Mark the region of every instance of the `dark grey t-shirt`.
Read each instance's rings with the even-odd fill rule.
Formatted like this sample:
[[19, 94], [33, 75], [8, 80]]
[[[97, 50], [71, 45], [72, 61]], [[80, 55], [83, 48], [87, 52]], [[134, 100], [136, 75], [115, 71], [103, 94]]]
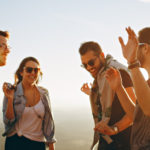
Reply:
[[[131, 150], [150, 150], [150, 117], [145, 115], [144, 114], [142, 110], [138, 104], [136, 105], [134, 120], [132, 128], [131, 137]], [[150, 87], [150, 84], [149, 85]]]

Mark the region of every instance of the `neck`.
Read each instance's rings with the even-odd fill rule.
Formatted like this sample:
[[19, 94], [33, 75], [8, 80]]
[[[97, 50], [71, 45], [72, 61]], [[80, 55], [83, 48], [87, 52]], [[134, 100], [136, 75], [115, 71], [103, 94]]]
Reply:
[[143, 68], [146, 70], [148, 74], [148, 78], [150, 78], [150, 64], [148, 67], [148, 65]]
[[27, 90], [32, 89], [33, 89], [35, 85], [36, 84], [29, 84], [25, 82], [22, 82], [23, 88], [25, 89], [29, 89]]

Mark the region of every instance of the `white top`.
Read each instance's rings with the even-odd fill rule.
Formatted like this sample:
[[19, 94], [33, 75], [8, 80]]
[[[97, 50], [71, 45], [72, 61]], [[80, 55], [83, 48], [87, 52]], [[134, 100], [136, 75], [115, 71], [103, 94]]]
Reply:
[[44, 136], [42, 130], [42, 121], [44, 116], [45, 110], [44, 106], [41, 100], [34, 106], [30, 107], [25, 107], [24, 111], [20, 119], [16, 124], [15, 129], [16, 127], [16, 131], [15, 131], [10, 135], [8, 136], [11, 136], [15, 134], [16, 132], [18, 135], [19, 136], [23, 136], [27, 138], [35, 141], [44, 142]]

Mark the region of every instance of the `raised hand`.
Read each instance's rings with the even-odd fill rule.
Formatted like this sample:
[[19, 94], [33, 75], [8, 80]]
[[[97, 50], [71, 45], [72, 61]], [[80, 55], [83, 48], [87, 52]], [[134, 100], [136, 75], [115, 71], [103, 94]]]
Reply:
[[135, 62], [137, 59], [137, 58], [138, 42], [137, 37], [134, 31], [129, 27], [127, 28], [126, 29], [126, 30], [128, 34], [128, 41], [126, 45], [125, 45], [123, 40], [120, 36], [119, 39], [119, 41], [121, 45], [122, 49], [122, 52], [124, 57], [128, 62], [129, 63]]
[[14, 96], [14, 89], [10, 89], [8, 86], [8, 83], [5, 82], [3, 85], [3, 89], [4, 95], [8, 98], [6, 99], [10, 99], [13, 100]]
[[[84, 83], [81, 88], [81, 91], [88, 95], [90, 95], [91, 91], [91, 89], [88, 84], [89, 83]], [[92, 84], [91, 85], [92, 87]]]
[[122, 85], [122, 81], [119, 71], [113, 68], [109, 68], [106, 72], [105, 76], [111, 88], [115, 91]]

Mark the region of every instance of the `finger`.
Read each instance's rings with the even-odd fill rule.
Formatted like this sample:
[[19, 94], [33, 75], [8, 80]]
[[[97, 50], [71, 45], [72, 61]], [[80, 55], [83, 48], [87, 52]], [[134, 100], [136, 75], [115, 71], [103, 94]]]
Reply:
[[109, 76], [113, 75], [115, 73], [115, 69], [111, 67], [112, 68], [108, 69], [107, 74]]
[[137, 41], [137, 37], [134, 31], [131, 27], [128, 27], [127, 30], [130, 40], [131, 39], [135, 41]]
[[133, 37], [131, 28], [129, 27], [127, 28], [126, 29], [128, 36], [128, 38], [131, 39]]
[[118, 38], [122, 48], [126, 47], [125, 46], [124, 42], [122, 38], [123, 37], [120, 37]]
[[88, 83], [86, 83], [85, 86], [85, 88], [88, 88]]
[[4, 88], [2, 89], [6, 91], [7, 89], [7, 83], [5, 81], [2, 88]]
[[136, 37], [136, 35], [133, 29], [130, 28], [132, 35]]
[[102, 126], [101, 121], [99, 124], [98, 122], [95, 126], [95, 128], [98, 128]]
[[110, 81], [110, 76], [106, 74], [105, 76], [108, 81]]
[[105, 131], [101, 128], [94, 128], [94, 130], [99, 132], [102, 133]]

